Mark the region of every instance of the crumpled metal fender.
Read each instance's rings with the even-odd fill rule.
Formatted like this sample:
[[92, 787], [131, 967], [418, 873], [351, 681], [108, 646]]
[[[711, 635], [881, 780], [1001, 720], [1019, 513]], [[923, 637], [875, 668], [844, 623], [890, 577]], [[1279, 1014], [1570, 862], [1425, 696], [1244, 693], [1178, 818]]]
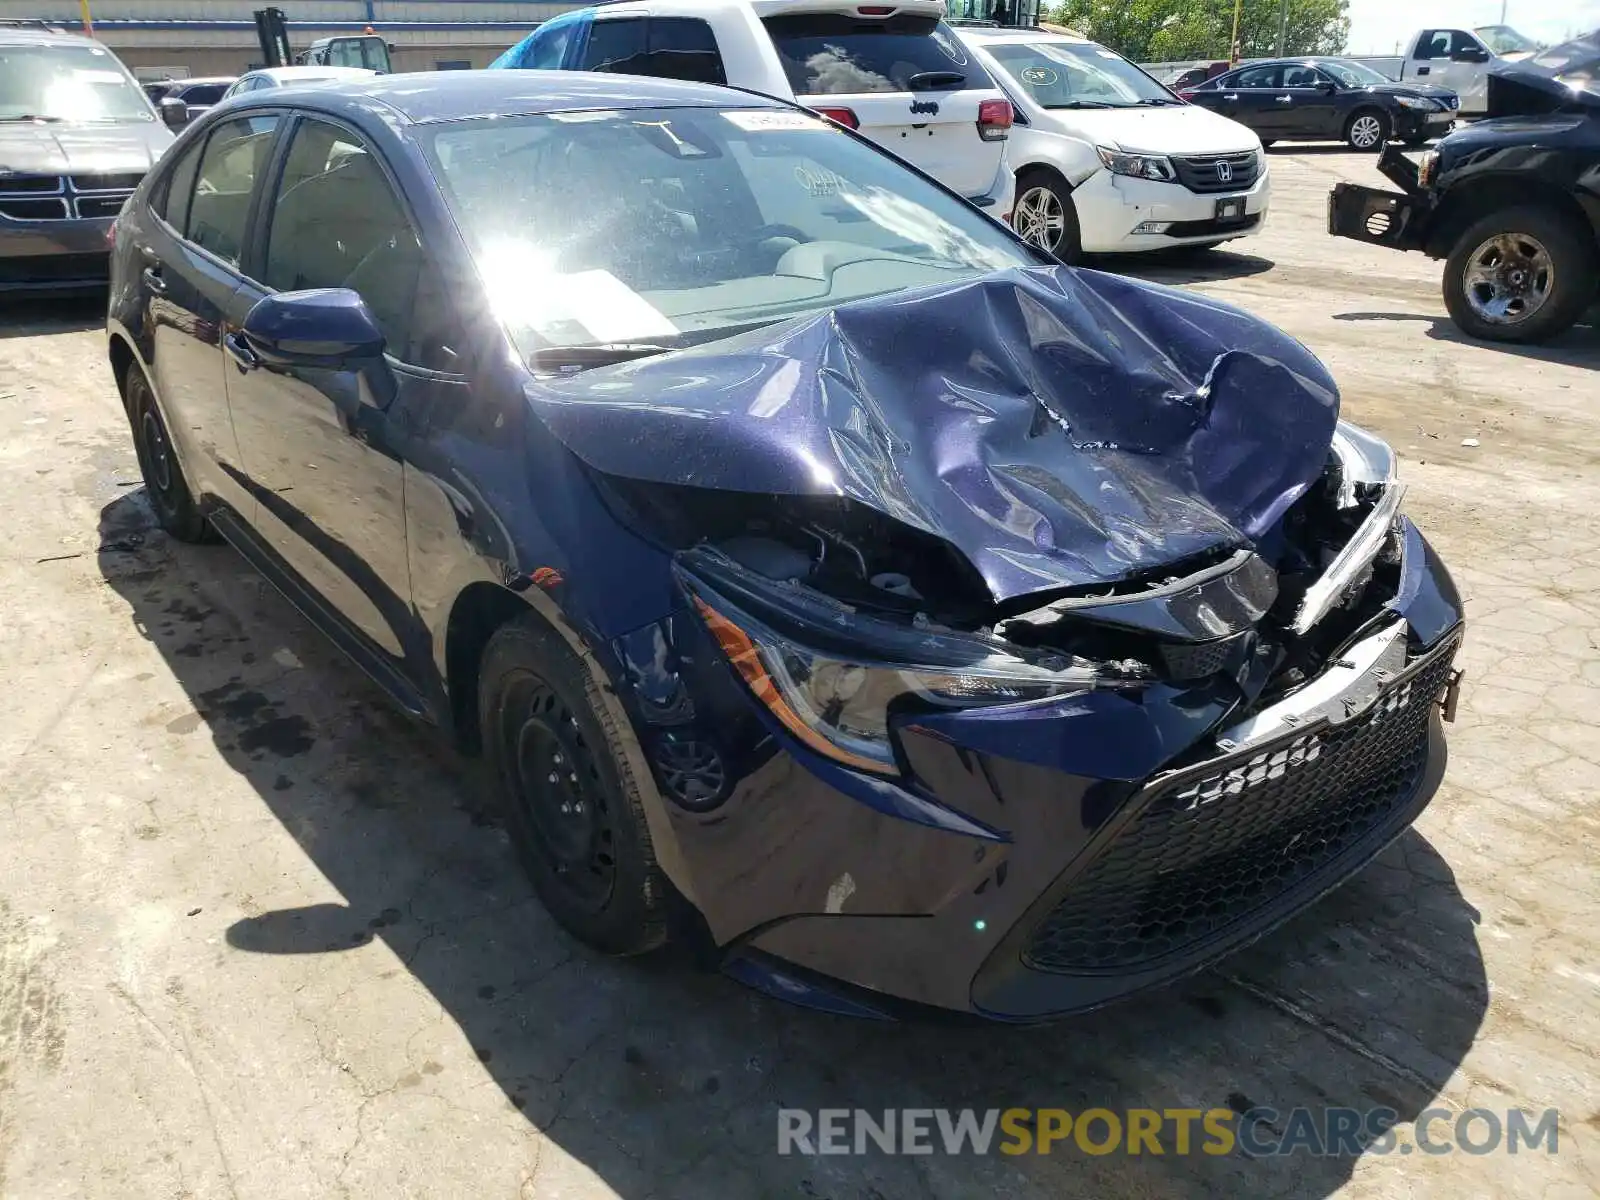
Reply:
[[1118, 580], [1261, 536], [1324, 471], [1338, 412], [1338, 390], [1327, 370], [1301, 344], [1257, 318], [1207, 297], [1096, 272], [1059, 267], [1006, 270], [958, 284], [879, 296], [692, 349], [528, 384], [525, 395], [536, 416], [574, 453], [603, 474], [735, 492], [846, 497], [947, 540], [971, 560], [997, 601], [1041, 590]]

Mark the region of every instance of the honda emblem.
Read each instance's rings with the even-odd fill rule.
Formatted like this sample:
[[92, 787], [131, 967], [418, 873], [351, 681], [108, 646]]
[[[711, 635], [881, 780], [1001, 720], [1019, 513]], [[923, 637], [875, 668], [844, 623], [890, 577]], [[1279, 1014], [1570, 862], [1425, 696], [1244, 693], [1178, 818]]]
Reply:
[[1217, 177], [1220, 182], [1231, 182], [1233, 179], [1233, 169], [1230, 163], [1223, 161], [1219, 161], [1216, 165], [1216, 169]]

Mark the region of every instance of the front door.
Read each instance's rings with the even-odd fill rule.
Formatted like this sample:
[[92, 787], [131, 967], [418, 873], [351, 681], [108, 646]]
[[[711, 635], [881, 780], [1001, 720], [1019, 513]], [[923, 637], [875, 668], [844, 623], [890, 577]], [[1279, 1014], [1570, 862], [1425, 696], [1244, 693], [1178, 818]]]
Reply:
[[405, 357], [423, 258], [418, 239], [381, 164], [357, 134], [334, 124], [302, 118], [292, 130], [276, 189], [261, 200], [259, 223], [263, 231], [255, 276], [234, 298], [225, 342], [228, 398], [251, 490], [257, 498], [256, 532], [268, 552], [299, 579], [325, 611], [319, 615], [356, 639], [350, 650], [415, 680], [405, 661], [413, 656], [401, 451], [404, 433], [394, 380], [381, 387], [352, 369], [272, 368], [253, 359], [238, 330], [249, 310], [265, 293], [343, 287], [359, 292], [385, 332], [387, 352]]
[[1283, 84], [1277, 92], [1276, 103], [1283, 136], [1317, 139], [1343, 136], [1338, 116], [1337, 89], [1331, 79], [1312, 67], [1295, 64], [1284, 67]]
[[1237, 72], [1222, 89], [1224, 105], [1221, 111], [1227, 116], [1245, 125], [1266, 141], [1282, 136], [1287, 124], [1283, 110], [1289, 107], [1278, 100], [1281, 68], [1272, 64], [1245, 68]]

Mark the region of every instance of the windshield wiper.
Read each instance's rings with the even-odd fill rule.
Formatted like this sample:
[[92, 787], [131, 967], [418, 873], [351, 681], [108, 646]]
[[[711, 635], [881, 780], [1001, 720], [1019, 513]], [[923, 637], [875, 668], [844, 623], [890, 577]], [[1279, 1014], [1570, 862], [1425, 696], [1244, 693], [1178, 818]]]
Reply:
[[50, 123], [62, 123], [66, 118], [51, 115], [33, 114], [21, 114], [17, 115], [0, 117], [0, 123], [20, 123], [27, 122]]
[[637, 342], [612, 342], [565, 346], [553, 346], [534, 351], [531, 357], [534, 367], [574, 367], [583, 368], [603, 366], [668, 352], [682, 347], [659, 343]]
[[1119, 105], [1101, 101], [1085, 100], [1074, 100], [1072, 101], [1044, 106], [1053, 109], [1107, 109], [1129, 107], [1133, 105]]
[[959, 88], [966, 83], [966, 76], [959, 72], [948, 70], [930, 70], [913, 74], [906, 79], [907, 91]]
[[1164, 97], [1151, 97], [1142, 99], [1138, 102], [1143, 105], [1157, 106], [1174, 105], [1183, 103], [1176, 99]]

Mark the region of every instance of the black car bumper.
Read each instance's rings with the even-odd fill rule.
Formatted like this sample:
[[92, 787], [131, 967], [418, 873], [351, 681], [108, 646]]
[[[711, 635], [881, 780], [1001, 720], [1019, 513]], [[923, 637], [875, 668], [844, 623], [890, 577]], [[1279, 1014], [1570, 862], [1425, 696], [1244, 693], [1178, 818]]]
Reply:
[[[1040, 713], [1049, 736], [1099, 739], [1108, 770], [1072, 774], [1007, 756], [999, 747], [913, 729], [902, 736], [908, 761], [939, 802], [980, 822], [973, 836], [888, 816], [844, 816], [859, 805], [829, 788], [793, 787], [807, 771], [783, 772], [782, 787], [763, 789], [765, 835], [740, 856], [772, 914], [730, 950], [730, 973], [784, 998], [855, 1014], [892, 1015], [909, 1004], [1010, 1021], [1036, 1021], [1094, 1008], [1199, 970], [1268, 931], [1347, 879], [1414, 821], [1436, 791], [1446, 765], [1440, 702], [1454, 690], [1461, 608], [1448, 575], [1418, 534], [1408, 529], [1406, 581], [1390, 610], [1406, 627], [1408, 661], [1360, 698], [1363, 709], [1336, 725], [1320, 719], [1244, 747], [1222, 745], [1217, 725], [1142, 779], [1116, 778], [1112, 760], [1139, 761], [1141, 733], [1170, 720], [1161, 736], [1184, 737], [1177, 711], [1196, 697], [1147, 695], [1144, 727], [1085, 705], [1067, 720]], [[788, 865], [803, 846], [820, 842], [828, 846], [801, 875]], [[829, 892], [826, 911], [794, 911], [817, 888]], [[738, 818], [712, 834], [726, 852]], [[1006, 735], [1023, 748], [1029, 734], [1014, 729]], [[896, 879], [918, 881], [913, 896]]]
[[115, 217], [63, 220], [17, 220], [0, 213], [0, 295], [51, 295], [83, 293], [106, 289], [109, 278], [109, 233]]
[[1379, 171], [1399, 186], [1399, 191], [1376, 189], [1346, 182], [1336, 184], [1328, 197], [1328, 230], [1331, 235], [1402, 250], [1424, 250], [1428, 241], [1435, 204], [1433, 194], [1420, 184], [1418, 167], [1392, 144], [1385, 149], [1378, 162]]

